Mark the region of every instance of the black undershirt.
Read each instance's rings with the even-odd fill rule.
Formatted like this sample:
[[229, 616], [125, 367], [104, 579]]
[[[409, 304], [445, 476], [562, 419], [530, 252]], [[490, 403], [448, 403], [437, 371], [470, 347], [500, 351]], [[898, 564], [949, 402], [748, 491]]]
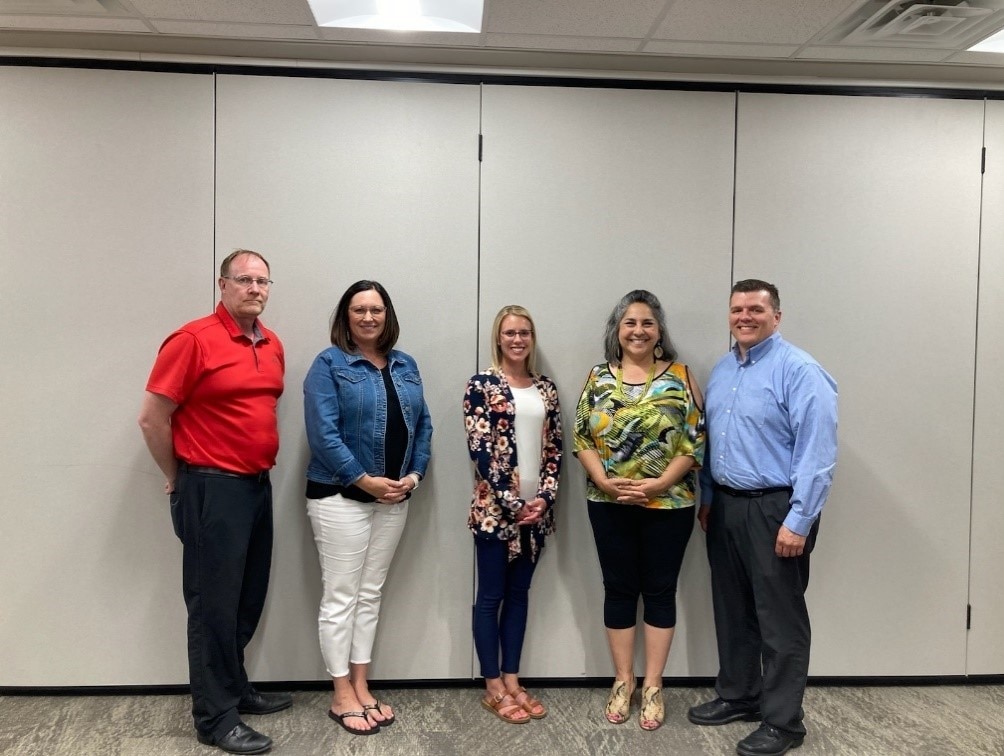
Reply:
[[[396, 480], [400, 478], [403, 472], [408, 441], [408, 433], [399, 398], [390, 375], [390, 362], [381, 371], [387, 403], [387, 417], [384, 443], [385, 477]], [[355, 485], [344, 486], [322, 483], [307, 479], [306, 495], [307, 499], [319, 499], [334, 495], [341, 495], [352, 500], [367, 503], [376, 501], [374, 497]], [[410, 498], [410, 491], [404, 498]]]

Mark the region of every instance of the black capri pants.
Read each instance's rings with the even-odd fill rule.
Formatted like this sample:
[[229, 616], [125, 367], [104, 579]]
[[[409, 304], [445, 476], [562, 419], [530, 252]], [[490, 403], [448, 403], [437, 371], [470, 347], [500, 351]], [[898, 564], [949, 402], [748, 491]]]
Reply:
[[628, 504], [588, 501], [588, 510], [602, 573], [605, 593], [604, 604], [604, 625], [610, 629], [624, 629], [636, 626], [638, 599], [643, 598], [645, 624], [659, 628], [676, 627], [676, 594], [678, 578], [687, 545], [694, 527], [695, 507], [676, 509], [654, 509]]

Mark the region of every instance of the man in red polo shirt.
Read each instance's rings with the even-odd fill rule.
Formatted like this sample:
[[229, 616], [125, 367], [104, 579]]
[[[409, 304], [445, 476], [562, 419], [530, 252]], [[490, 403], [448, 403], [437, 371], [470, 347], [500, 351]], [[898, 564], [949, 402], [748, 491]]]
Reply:
[[188, 655], [194, 719], [198, 740], [232, 753], [251, 754], [268, 751], [272, 740], [243, 723], [240, 714], [264, 714], [285, 709], [293, 702], [287, 693], [259, 693], [248, 680], [244, 665], [244, 649], [253, 636], [263, 609], [269, 579], [272, 544], [272, 494], [269, 474], [278, 452], [277, 401], [283, 390], [284, 352], [279, 338], [258, 320], [268, 300], [271, 282], [268, 263], [257, 251], [237, 250], [222, 261], [218, 284], [222, 298], [213, 315], [183, 325], [163, 342], [149, 379], [139, 421], [148, 448], [166, 478], [165, 493], [169, 495], [174, 530], [183, 543], [183, 591], [188, 610]]

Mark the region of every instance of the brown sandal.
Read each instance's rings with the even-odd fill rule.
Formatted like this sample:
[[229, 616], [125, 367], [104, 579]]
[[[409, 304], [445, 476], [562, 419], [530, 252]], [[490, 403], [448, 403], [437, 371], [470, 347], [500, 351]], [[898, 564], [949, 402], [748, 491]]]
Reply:
[[524, 687], [520, 686], [516, 689], [507, 691], [508, 695], [512, 697], [514, 701], [524, 709], [530, 718], [537, 720], [545, 718], [548, 712], [547, 708], [541, 701], [530, 694]]
[[489, 693], [481, 701], [481, 706], [494, 714], [506, 723], [515, 724], [524, 724], [528, 722], [530, 717], [521, 705], [516, 702], [510, 694], [501, 694], [493, 695]]

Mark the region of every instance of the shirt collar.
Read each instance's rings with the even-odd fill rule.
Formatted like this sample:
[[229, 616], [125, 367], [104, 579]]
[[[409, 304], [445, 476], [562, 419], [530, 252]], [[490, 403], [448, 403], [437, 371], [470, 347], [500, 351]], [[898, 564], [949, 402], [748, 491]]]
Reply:
[[734, 344], [732, 348], [733, 353], [738, 364], [744, 364], [759, 361], [768, 353], [781, 338], [781, 334], [776, 331], [763, 341], [753, 346], [747, 351], [746, 360], [744, 361], [741, 356], [738, 344]]
[[[362, 361], [369, 363], [369, 360], [357, 352], [353, 352], [342, 350], [347, 363], [353, 364]], [[396, 363], [402, 363], [403, 361], [395, 350], [392, 349], [386, 356], [387, 361], [389, 365]]]
[[[216, 308], [216, 314], [227, 331], [231, 338], [247, 338], [237, 324], [233, 317], [223, 304], [219, 302]], [[268, 341], [268, 338], [264, 335], [259, 327], [259, 322], [257, 317], [253, 324], [253, 332], [254, 336], [253, 343], [257, 343], [260, 341]]]

